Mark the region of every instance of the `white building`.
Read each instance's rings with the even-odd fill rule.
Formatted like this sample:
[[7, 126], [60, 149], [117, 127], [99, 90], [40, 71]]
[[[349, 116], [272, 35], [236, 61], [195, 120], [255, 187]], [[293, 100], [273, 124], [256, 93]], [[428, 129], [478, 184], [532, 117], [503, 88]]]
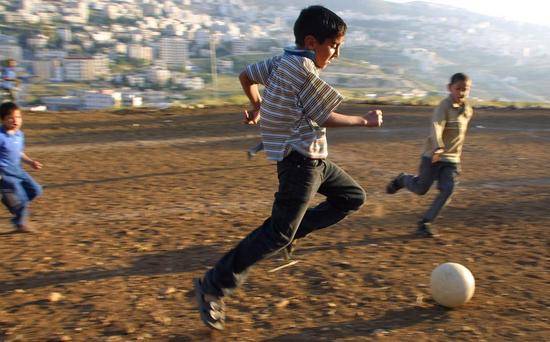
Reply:
[[95, 42], [100, 43], [108, 43], [112, 41], [112, 36], [113, 36], [112, 32], [108, 31], [98, 31], [100, 32], [92, 33], [91, 36], [92, 38]]
[[190, 33], [189, 37], [194, 40], [197, 45], [201, 46], [208, 45], [210, 41], [210, 36], [211, 36], [209, 31], [205, 29], [198, 29]]
[[85, 92], [82, 98], [82, 102], [84, 109], [101, 109], [110, 108], [120, 104], [122, 99], [122, 96], [120, 92], [116, 92], [107, 90], [99, 92], [89, 91]]
[[129, 86], [134, 87], [144, 87], [146, 83], [147, 79], [145, 75], [126, 75], [126, 80]]
[[57, 34], [64, 43], [67, 43], [72, 41], [72, 32], [70, 28], [71, 27], [62, 27], [56, 29]]
[[70, 81], [74, 81], [78, 82], [94, 80], [96, 78], [95, 73], [94, 60], [90, 57], [66, 57], [63, 61], [65, 80]]
[[139, 45], [140, 44], [129, 44], [128, 47], [128, 58], [133, 59], [137, 59], [151, 61], [153, 60], [153, 50], [151, 47]]
[[49, 80], [53, 77], [54, 69], [54, 65], [52, 60], [36, 60], [32, 61], [32, 68], [33, 74], [35, 77], [37, 81], [44, 81]]
[[123, 93], [122, 96], [122, 104], [125, 106], [135, 107], [139, 107], [143, 105], [143, 98], [136, 93]]
[[46, 46], [48, 42], [48, 37], [44, 35], [40, 34], [38, 34], [38, 35], [27, 38], [27, 45], [33, 49], [40, 49], [46, 47]]
[[44, 50], [39, 50], [34, 53], [34, 57], [37, 59], [63, 59], [67, 56], [67, 52], [63, 50], [56, 50], [42, 49]]
[[127, 44], [118, 42], [118, 43], [115, 44], [114, 49], [117, 54], [126, 55], [128, 54], [128, 46]]
[[74, 24], [86, 24], [89, 18], [89, 14], [88, 1], [86, 0], [77, 1], [65, 2], [62, 7], [63, 19], [65, 21]]
[[110, 73], [108, 56], [99, 54], [92, 57], [68, 57], [63, 60], [65, 79], [68, 81], [75, 81], [79, 82], [84, 81], [89, 81], [108, 76]]
[[121, 15], [122, 10], [120, 6], [116, 4], [107, 4], [104, 8], [104, 13], [106, 17], [112, 20], [114, 20], [120, 17]]
[[40, 97], [40, 101], [47, 106], [48, 110], [54, 110], [71, 109], [75, 110], [81, 108], [81, 101], [80, 97], [74, 96], [53, 96], [49, 97]]
[[32, 12], [35, 10], [35, 6], [39, 6], [41, 1], [39, 0], [20, 0], [19, 3], [19, 9], [25, 12]]
[[203, 79], [199, 77], [191, 77], [193, 78], [188, 78], [184, 80], [183, 84], [182, 84], [185, 89], [196, 90], [200, 90], [204, 88], [205, 84]]
[[160, 46], [159, 51], [161, 60], [165, 61], [167, 66], [172, 69], [176, 69], [183, 70], [188, 60], [188, 42], [185, 38], [181, 37], [162, 37], [160, 40]]
[[94, 66], [94, 70], [95, 76], [96, 78], [101, 77], [105, 77], [109, 75], [110, 75], [109, 60], [108, 56], [103, 54], [97, 54], [92, 57]]
[[63, 66], [61, 60], [52, 60], [52, 67], [50, 81], [55, 82], [62, 82], [64, 79], [64, 75]]
[[143, 13], [144, 16], [159, 17], [162, 13], [162, 9], [161, 5], [154, 2], [152, 3], [144, 3], [142, 7]]
[[170, 79], [171, 74], [169, 70], [159, 67], [154, 66], [150, 68], [147, 74], [147, 77], [148, 81], [154, 84], [159, 85], [165, 85]]
[[231, 46], [232, 54], [237, 55], [242, 55], [247, 53], [248, 49], [247, 42], [241, 37], [231, 40]]
[[11, 58], [16, 60], [17, 61], [21, 61], [23, 56], [23, 52], [21, 47], [17, 45], [14, 45], [9, 44], [5, 45], [1, 45], [0, 48], [0, 59], [6, 59]]
[[218, 60], [217, 63], [217, 69], [219, 73], [228, 74], [229, 74], [233, 73], [234, 67], [234, 62], [231, 60]]

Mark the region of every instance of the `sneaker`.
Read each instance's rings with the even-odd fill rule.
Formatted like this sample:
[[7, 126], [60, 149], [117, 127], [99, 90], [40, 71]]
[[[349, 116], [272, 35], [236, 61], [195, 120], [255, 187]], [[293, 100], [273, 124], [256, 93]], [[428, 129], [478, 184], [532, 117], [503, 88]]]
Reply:
[[223, 298], [207, 294], [204, 292], [201, 279], [195, 278], [194, 281], [194, 286], [196, 298], [201, 319], [208, 327], [219, 330], [223, 330], [225, 326], [225, 306]]
[[394, 194], [403, 187], [400, 182], [400, 179], [403, 177], [404, 173], [401, 173], [391, 181], [388, 184], [386, 188], [386, 192], [389, 194]]
[[292, 259], [293, 254], [296, 248], [296, 241], [298, 240], [293, 240], [290, 244], [285, 247], [282, 252], [283, 252], [283, 256], [284, 260], [288, 260]]
[[418, 227], [416, 231], [416, 235], [420, 237], [425, 237], [430, 238], [438, 236], [435, 231], [430, 222], [427, 222], [422, 220], [418, 222]]
[[36, 231], [27, 223], [23, 224], [17, 224], [15, 230], [16, 232], [21, 233], [35, 233]]

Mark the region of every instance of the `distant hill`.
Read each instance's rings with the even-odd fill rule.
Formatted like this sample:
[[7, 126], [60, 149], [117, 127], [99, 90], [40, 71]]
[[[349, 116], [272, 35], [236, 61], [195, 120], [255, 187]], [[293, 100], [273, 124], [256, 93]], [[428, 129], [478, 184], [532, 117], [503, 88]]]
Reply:
[[[265, 13], [286, 9], [285, 16], [291, 21], [289, 7], [296, 7], [296, 17], [299, 9], [315, 4], [321, 4], [337, 12], [344, 12], [342, 16], [348, 24], [348, 34], [341, 58], [362, 63], [368, 68], [361, 72], [365, 79], [350, 76], [344, 69], [337, 75], [331, 75], [337, 85], [352, 88], [362, 85], [366, 92], [372, 93], [407, 88], [411, 91], [419, 89], [433, 93], [442, 92], [450, 74], [460, 71], [470, 74], [475, 81], [473, 96], [486, 100], [550, 102], [550, 96], [547, 90], [550, 86], [550, 63], [550, 30], [546, 26], [516, 22], [471, 12], [460, 8], [421, 1], [406, 3], [396, 3], [379, 0], [326, 0], [314, 1], [292, 0], [247, 0], [249, 4], [257, 6], [261, 13], [266, 7]], [[336, 73], [332, 67], [327, 73]]]
[[260, 7], [288, 7], [292, 6], [302, 8], [312, 5], [320, 4], [334, 11], [348, 11], [373, 15], [389, 15], [420, 16], [431, 17], [473, 15], [484, 17], [483, 15], [473, 13], [457, 7], [453, 7], [420, 1], [400, 4], [381, 0], [330, 0], [314, 1], [294, 0], [281, 0], [274, 2], [271, 0], [248, 0], [248, 4], [257, 5]]

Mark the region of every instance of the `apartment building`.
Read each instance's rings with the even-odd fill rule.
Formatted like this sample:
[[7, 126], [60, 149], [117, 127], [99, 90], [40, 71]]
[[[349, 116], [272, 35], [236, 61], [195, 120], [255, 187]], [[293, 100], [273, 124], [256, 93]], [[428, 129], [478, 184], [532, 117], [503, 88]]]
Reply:
[[163, 37], [160, 39], [159, 54], [160, 59], [163, 60], [170, 69], [183, 70], [188, 60], [188, 42], [186, 38], [180, 37], [172, 36], [174, 37]]

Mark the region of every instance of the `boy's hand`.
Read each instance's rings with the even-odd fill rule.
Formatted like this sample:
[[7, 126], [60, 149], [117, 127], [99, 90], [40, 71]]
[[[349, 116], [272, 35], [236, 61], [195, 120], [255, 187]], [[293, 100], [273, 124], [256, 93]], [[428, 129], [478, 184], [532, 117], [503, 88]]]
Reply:
[[362, 117], [367, 121], [366, 123], [366, 127], [379, 127], [382, 125], [383, 121], [383, 115], [381, 110], [371, 110], [366, 114]]
[[253, 125], [258, 123], [260, 119], [260, 113], [259, 109], [253, 109], [249, 111], [245, 110], [244, 113], [244, 118], [243, 123], [250, 125]]
[[441, 157], [441, 154], [444, 153], [444, 149], [443, 148], [439, 148], [435, 150], [432, 156], [432, 163], [435, 163], [439, 161]]
[[30, 164], [33, 169], [40, 170], [43, 166], [43, 164], [38, 161], [34, 160], [30, 163]]

